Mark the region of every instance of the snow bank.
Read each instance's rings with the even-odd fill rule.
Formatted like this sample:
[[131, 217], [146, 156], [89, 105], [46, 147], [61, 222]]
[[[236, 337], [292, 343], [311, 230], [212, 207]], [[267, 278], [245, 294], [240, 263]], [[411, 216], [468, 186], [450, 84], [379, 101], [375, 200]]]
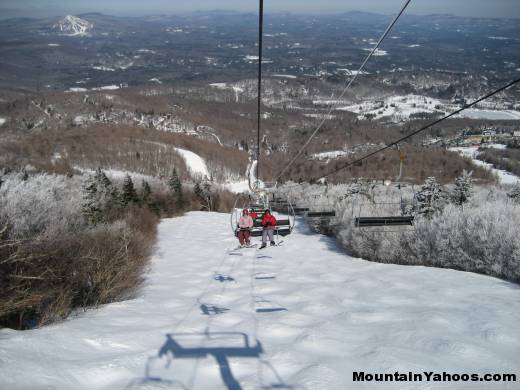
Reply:
[[175, 148], [176, 151], [182, 156], [185, 161], [186, 165], [192, 176], [196, 176], [209, 177], [209, 173], [208, 168], [204, 160], [198, 155], [188, 150], [180, 148]]
[[[450, 270], [371, 263], [346, 256], [330, 238], [312, 234], [302, 225], [280, 246], [259, 252], [255, 249], [235, 251], [236, 241], [228, 229], [229, 215], [209, 213], [191, 213], [184, 217], [162, 221], [159, 230], [159, 242], [144, 289], [137, 299], [107, 305], [62, 323], [31, 331], [19, 332], [1, 329], [0, 389], [110, 389], [179, 388], [202, 389], [275, 388], [316, 389], [378, 389], [373, 383], [352, 383], [352, 371], [392, 373], [396, 371], [470, 373], [519, 373], [518, 351], [520, 347], [520, 303], [517, 286], [494, 278]], [[431, 388], [432, 383], [395, 382], [382, 385], [384, 389], [412, 390]], [[482, 390], [491, 388], [487, 382], [455, 382], [444, 386], [459, 390]], [[515, 383], [493, 382], [492, 389], [504, 390], [517, 388]]]

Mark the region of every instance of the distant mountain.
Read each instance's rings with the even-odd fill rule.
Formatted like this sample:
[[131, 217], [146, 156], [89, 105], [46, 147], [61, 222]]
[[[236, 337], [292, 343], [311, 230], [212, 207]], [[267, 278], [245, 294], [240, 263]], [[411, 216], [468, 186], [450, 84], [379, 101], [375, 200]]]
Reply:
[[53, 30], [71, 36], [87, 36], [94, 27], [94, 25], [88, 21], [84, 19], [72, 15], [68, 15], [63, 18], [57, 23], [53, 25]]

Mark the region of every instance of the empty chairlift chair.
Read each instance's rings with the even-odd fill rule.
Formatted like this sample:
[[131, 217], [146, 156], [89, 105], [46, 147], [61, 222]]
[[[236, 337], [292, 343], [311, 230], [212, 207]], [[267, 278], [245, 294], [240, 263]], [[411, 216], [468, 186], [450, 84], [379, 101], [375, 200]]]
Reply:
[[413, 229], [415, 217], [413, 213], [415, 202], [415, 194], [412, 187], [412, 198], [408, 201], [404, 198], [402, 189], [403, 184], [398, 182], [397, 187], [399, 194], [399, 202], [369, 202], [362, 203], [355, 200], [353, 204], [353, 219], [354, 227], [373, 231], [386, 232], [392, 232]]
[[[335, 217], [336, 213], [332, 203], [328, 197], [324, 197], [324, 195], [315, 195], [314, 198], [317, 199], [318, 205], [311, 210], [311, 207], [307, 208], [305, 216], [308, 218], [328, 218]], [[319, 199], [325, 199], [325, 202], [320, 202]]]

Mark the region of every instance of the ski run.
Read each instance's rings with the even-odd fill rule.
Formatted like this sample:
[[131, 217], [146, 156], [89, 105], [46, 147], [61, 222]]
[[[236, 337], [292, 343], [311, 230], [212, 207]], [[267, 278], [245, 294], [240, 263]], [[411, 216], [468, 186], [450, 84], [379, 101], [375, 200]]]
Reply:
[[13, 390], [64, 389], [352, 389], [518, 389], [518, 382], [353, 382], [353, 372], [378, 373], [410, 372], [487, 373], [520, 373], [520, 291], [517, 285], [486, 276], [450, 270], [374, 263], [350, 257], [337, 247], [333, 239], [312, 233], [303, 222], [280, 245], [260, 251], [256, 248], [236, 250], [237, 242], [229, 229], [229, 216], [224, 214], [193, 212], [183, 217], [163, 220], [159, 228], [158, 242], [144, 286], [133, 299], [80, 313], [60, 323], [29, 331], [0, 330], [0, 389]]

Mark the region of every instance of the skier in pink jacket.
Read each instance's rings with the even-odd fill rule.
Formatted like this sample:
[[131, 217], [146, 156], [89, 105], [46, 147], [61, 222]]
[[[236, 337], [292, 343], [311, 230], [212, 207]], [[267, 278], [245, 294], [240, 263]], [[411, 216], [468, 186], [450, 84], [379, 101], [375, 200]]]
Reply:
[[246, 209], [244, 209], [240, 218], [238, 222], [238, 237], [241, 247], [247, 246], [251, 246], [250, 241], [251, 230], [253, 226], [253, 220], [249, 214], [249, 211]]

